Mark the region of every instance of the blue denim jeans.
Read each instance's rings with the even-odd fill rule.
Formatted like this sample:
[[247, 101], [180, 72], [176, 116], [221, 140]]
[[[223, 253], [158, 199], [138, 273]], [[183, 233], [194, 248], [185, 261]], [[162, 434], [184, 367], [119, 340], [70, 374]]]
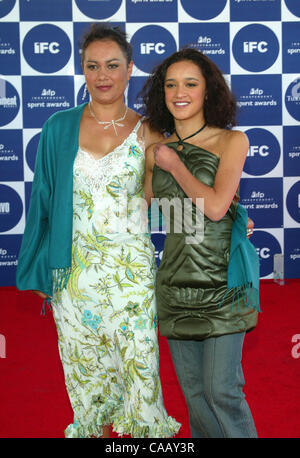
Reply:
[[185, 396], [189, 414], [191, 433], [192, 438], [256, 438], [257, 434], [251, 413], [243, 392], [244, 379], [241, 361], [243, 344], [245, 333], [237, 333], [218, 337], [208, 338], [202, 341], [188, 341], [168, 339], [169, 346], [179, 383]]

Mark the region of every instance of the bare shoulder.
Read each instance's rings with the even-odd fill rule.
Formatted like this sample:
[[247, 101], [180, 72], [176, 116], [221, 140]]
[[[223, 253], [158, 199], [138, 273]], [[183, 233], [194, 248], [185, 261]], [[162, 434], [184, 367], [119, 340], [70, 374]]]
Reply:
[[244, 132], [237, 130], [226, 130], [224, 135], [224, 139], [229, 146], [230, 147], [239, 147], [244, 150], [244, 149], [248, 150], [249, 146], [249, 141], [247, 136]]
[[152, 129], [149, 124], [148, 120], [143, 119], [142, 122], [143, 135], [146, 149], [148, 149], [151, 145], [155, 145], [156, 143], [163, 142], [165, 138], [164, 135], [157, 131]]
[[154, 143], [153, 143], [148, 146], [145, 151], [145, 157], [146, 169], [150, 170], [152, 171], [154, 167], [155, 164], [154, 149], [158, 142]]
[[247, 136], [244, 132], [237, 130], [224, 130], [221, 136], [222, 150], [221, 148], [222, 154], [227, 153], [239, 153], [245, 155], [247, 154], [249, 147], [249, 141]]

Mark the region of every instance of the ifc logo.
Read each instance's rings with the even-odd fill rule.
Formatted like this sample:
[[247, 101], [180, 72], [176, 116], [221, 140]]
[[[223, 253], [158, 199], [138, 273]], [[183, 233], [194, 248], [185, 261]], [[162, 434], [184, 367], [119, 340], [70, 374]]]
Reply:
[[159, 266], [163, 256], [164, 245], [166, 236], [165, 234], [158, 232], [152, 232], [151, 234], [151, 238], [153, 245], [154, 243], [155, 251], [155, 257], [157, 265], [158, 266]]
[[277, 37], [271, 29], [261, 24], [251, 24], [241, 29], [236, 35], [235, 35], [232, 46], [234, 58], [241, 67], [249, 71], [256, 72], [261, 72], [271, 67], [275, 62], [279, 53], [279, 43]]
[[281, 254], [282, 252], [281, 247], [277, 239], [271, 234], [265, 231], [260, 230], [256, 230], [252, 236], [251, 241], [255, 247], [260, 260], [260, 277], [265, 277], [269, 275], [273, 272], [273, 260], [274, 254]]
[[187, 13], [194, 18], [201, 20], [209, 20], [219, 15], [224, 9], [228, 0], [222, 0], [205, 2], [186, 0], [181, 0], [182, 6]]
[[71, 43], [66, 33], [60, 28], [51, 24], [41, 24], [30, 30], [25, 37], [23, 43], [23, 55], [29, 65], [34, 69], [42, 73], [53, 73], [63, 68], [69, 60], [71, 55]]
[[176, 51], [176, 43], [172, 34], [162, 27], [154, 25], [150, 25], [141, 28], [134, 34], [131, 40], [131, 43], [133, 47], [133, 59], [136, 66], [142, 71], [146, 73], [151, 73], [154, 67], [160, 63], [164, 58]]
[[17, 0], [1, 0], [0, 3], [0, 17], [4, 17], [5, 16], [14, 8], [16, 1]]
[[280, 145], [276, 137], [271, 132], [264, 129], [254, 128], [246, 131], [249, 141], [250, 146], [244, 168], [244, 170], [247, 174], [255, 176], [265, 175], [275, 168], [280, 158]]
[[104, 19], [110, 17], [118, 11], [122, 3], [122, 0], [75, 0], [78, 7], [81, 11], [83, 13], [87, 16], [96, 19]]
[[285, 0], [286, 5], [290, 12], [294, 14], [295, 16], [300, 17], [300, 2], [297, 0]]
[[31, 139], [28, 144], [26, 148], [25, 157], [26, 157], [26, 161], [31, 171], [34, 172], [36, 156], [40, 137], [40, 132], [33, 137]]

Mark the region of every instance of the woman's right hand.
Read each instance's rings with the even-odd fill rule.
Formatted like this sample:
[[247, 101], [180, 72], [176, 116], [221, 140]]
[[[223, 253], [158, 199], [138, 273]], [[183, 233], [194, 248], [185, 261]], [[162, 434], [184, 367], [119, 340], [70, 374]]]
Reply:
[[36, 294], [43, 299], [46, 299], [48, 296], [40, 291], [36, 290], [32, 290], [33, 293]]
[[253, 233], [254, 225], [254, 221], [249, 217], [248, 216], [247, 225], [247, 237], [250, 238]]

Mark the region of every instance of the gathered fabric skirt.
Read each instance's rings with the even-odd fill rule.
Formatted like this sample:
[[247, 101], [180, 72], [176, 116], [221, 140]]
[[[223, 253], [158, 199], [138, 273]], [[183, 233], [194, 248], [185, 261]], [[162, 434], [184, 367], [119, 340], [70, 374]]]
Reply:
[[114, 431], [121, 435], [129, 435], [134, 438], [143, 437], [161, 438], [174, 436], [181, 426], [165, 411], [162, 393], [159, 368], [158, 328], [154, 288], [155, 266], [151, 239], [136, 237], [134, 241], [102, 240], [97, 256], [89, 251], [84, 244], [73, 242], [73, 252], [72, 271], [66, 289], [55, 293], [52, 301], [53, 313], [58, 333], [59, 351], [64, 371], [67, 390], [74, 413], [74, 421], [65, 430], [65, 437], [98, 437], [102, 435], [102, 426], [111, 424]]

